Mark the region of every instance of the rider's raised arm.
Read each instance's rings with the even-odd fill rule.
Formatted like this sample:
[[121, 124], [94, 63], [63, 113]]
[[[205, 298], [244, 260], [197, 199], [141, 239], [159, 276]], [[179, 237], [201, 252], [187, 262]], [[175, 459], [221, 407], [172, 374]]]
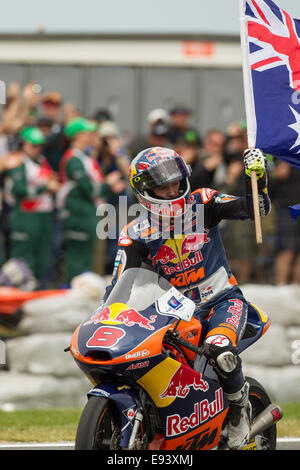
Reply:
[[224, 219], [238, 220], [253, 219], [254, 215], [251, 180], [251, 171], [255, 171], [257, 176], [257, 180], [259, 200], [260, 215], [264, 216], [268, 215], [271, 209], [271, 202], [268, 195], [267, 184], [267, 174], [265, 166], [265, 158], [260, 150], [255, 149], [253, 150], [246, 150], [244, 155], [245, 171], [245, 196], [234, 196], [220, 193], [216, 191], [205, 189], [197, 190], [201, 194], [202, 202], [205, 206], [204, 216], [205, 218], [205, 226], [209, 228], [214, 226]]

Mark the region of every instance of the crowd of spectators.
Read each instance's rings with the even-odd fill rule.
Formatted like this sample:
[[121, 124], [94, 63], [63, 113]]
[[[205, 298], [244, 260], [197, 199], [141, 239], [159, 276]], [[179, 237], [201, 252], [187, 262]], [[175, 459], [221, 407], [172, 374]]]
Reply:
[[[193, 111], [180, 104], [170, 109], [152, 109], [147, 116], [147, 130], [146, 135], [122, 136], [113, 116], [105, 109], [99, 109], [91, 116], [83, 116], [72, 103], [64, 103], [61, 94], [53, 90], [43, 94], [38, 83], [28, 83], [22, 90], [16, 82], [11, 83], [8, 90], [7, 101], [2, 110], [0, 125], [1, 224], [0, 284], [5, 282], [2, 270], [12, 259], [27, 264], [38, 289], [67, 286], [74, 276], [88, 269], [102, 275], [112, 274], [117, 246], [118, 230], [118, 219], [116, 219], [115, 236], [104, 240], [96, 237], [96, 206], [107, 202], [119, 210], [119, 195], [127, 196], [130, 204], [135, 202], [128, 184], [128, 172], [131, 159], [142, 149], [154, 146], [172, 147], [192, 166], [191, 188], [208, 187], [232, 195], [244, 195], [244, 174], [242, 156], [247, 144], [247, 131], [244, 121], [232, 122], [225, 132], [217, 128], [211, 129], [203, 135], [191, 124]], [[300, 171], [268, 155], [269, 192], [272, 202], [272, 214], [262, 220], [263, 232], [263, 243], [257, 246], [253, 221], [222, 221], [220, 226], [232, 271], [241, 283], [269, 283], [280, 285], [300, 282], [300, 221], [292, 219], [287, 206], [300, 203]], [[81, 161], [69, 166], [69, 158], [75, 155]], [[74, 198], [63, 204], [72, 192]]]

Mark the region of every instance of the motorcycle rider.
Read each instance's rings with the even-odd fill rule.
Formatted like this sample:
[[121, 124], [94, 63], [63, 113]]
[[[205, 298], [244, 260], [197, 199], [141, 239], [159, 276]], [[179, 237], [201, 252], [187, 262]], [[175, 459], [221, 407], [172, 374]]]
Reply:
[[[157, 147], [143, 150], [132, 160], [129, 177], [131, 186], [140, 204], [147, 210], [124, 228], [119, 237], [119, 249], [116, 256], [112, 282], [108, 287], [104, 298], [104, 302], [124, 269], [141, 266], [142, 262], [150, 263], [154, 269], [185, 295], [196, 303], [195, 316], [207, 320], [208, 328], [204, 343], [205, 354], [218, 376], [223, 390], [229, 400], [228, 447], [232, 449], [240, 449], [246, 443], [250, 429], [249, 414], [249, 385], [245, 380], [242, 370], [241, 360], [237, 353], [236, 345], [244, 333], [249, 305], [230, 270], [218, 226], [222, 219], [253, 219], [253, 208], [251, 182], [251, 170], [256, 172], [259, 196], [259, 204], [261, 216], [266, 216], [270, 211], [271, 205], [267, 190], [267, 177], [264, 154], [258, 149], [249, 149], [244, 152], [245, 178], [245, 197], [238, 197], [222, 194], [210, 188], [201, 188], [191, 193], [189, 183], [190, 169], [181, 156], [171, 149]], [[204, 226], [199, 234], [199, 208], [204, 212]], [[185, 229], [178, 235], [178, 225]]]

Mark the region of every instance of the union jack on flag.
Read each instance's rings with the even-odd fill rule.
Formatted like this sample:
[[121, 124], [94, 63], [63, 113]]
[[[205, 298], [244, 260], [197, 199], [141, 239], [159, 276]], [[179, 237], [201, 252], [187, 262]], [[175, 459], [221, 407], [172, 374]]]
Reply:
[[291, 164], [300, 170], [300, 20], [294, 19], [271, 0], [243, 0], [243, 21], [245, 38], [247, 61], [248, 73], [247, 86], [245, 80], [246, 108], [248, 103], [247, 121], [251, 120], [250, 126], [252, 130], [252, 145]]

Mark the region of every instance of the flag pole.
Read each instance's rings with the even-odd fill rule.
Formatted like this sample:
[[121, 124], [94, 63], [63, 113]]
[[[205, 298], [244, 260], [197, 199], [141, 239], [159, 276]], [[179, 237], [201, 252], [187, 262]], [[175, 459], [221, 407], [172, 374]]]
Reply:
[[[250, 65], [248, 59], [249, 55], [248, 32], [247, 34], [245, 8], [246, 10], [246, 0], [239, 0], [240, 28], [241, 48], [242, 52], [243, 74], [244, 91], [247, 128], [248, 148], [255, 148], [256, 142], [256, 135], [257, 127], [254, 104]], [[251, 175], [251, 180], [253, 204], [256, 238], [257, 245], [262, 243], [262, 232], [260, 215], [258, 190], [256, 172], [252, 170]]]

